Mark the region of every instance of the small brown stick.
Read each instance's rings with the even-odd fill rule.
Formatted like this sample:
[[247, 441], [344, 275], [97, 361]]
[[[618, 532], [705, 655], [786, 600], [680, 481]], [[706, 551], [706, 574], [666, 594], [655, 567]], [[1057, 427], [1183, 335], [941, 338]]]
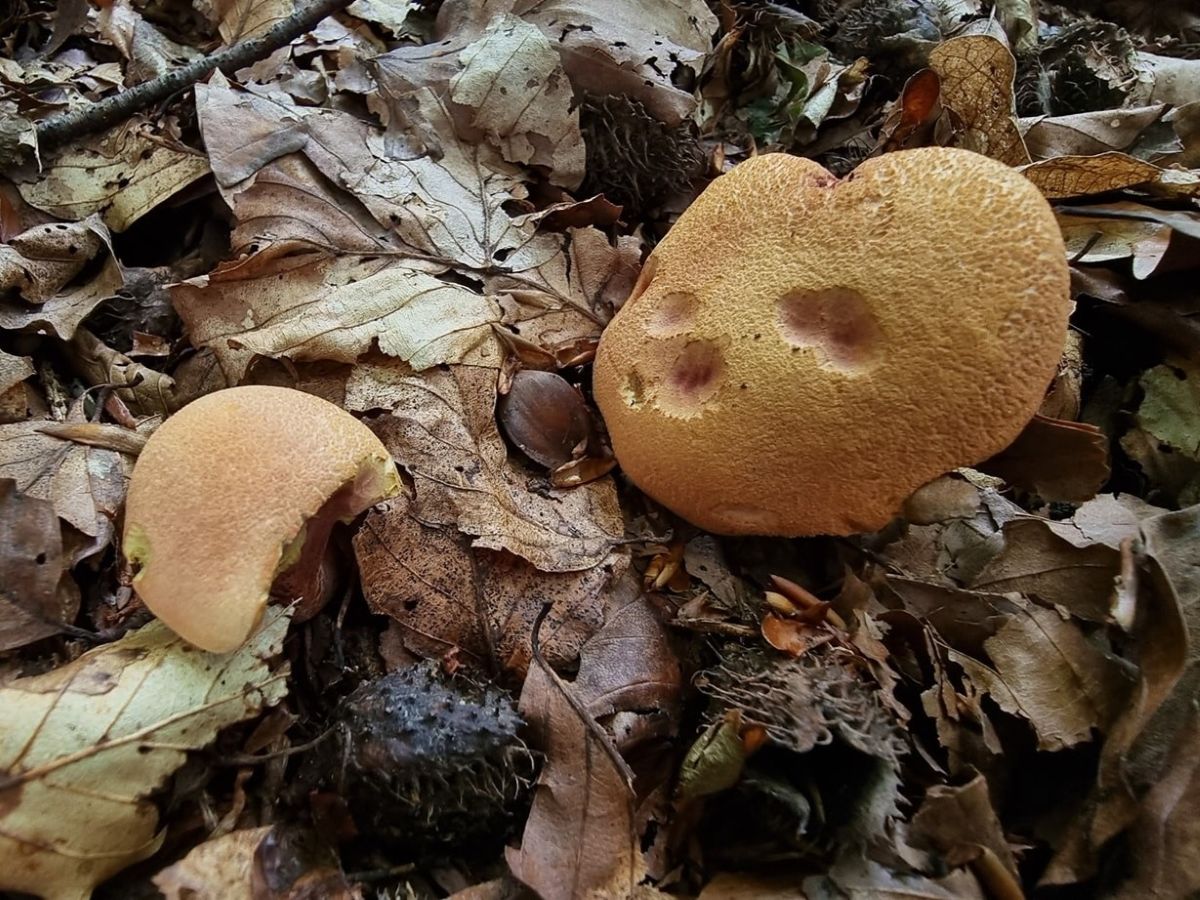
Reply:
[[54, 148], [83, 135], [112, 126], [133, 114], [186, 88], [216, 69], [230, 73], [266, 57], [308, 31], [327, 16], [348, 6], [353, 0], [315, 0], [273, 26], [262, 35], [244, 40], [96, 103], [52, 116], [36, 124], [39, 152]]

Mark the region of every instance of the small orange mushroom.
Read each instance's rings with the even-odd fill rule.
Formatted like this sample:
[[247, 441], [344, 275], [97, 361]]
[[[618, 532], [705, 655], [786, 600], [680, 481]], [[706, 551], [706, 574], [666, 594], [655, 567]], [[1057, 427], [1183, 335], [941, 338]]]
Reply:
[[228, 652], [242, 644], [256, 629], [278, 575], [302, 591], [315, 582], [330, 529], [337, 520], [347, 520], [402, 489], [398, 472], [385, 447], [365, 425], [332, 403], [298, 390], [263, 386], [244, 386], [213, 392], [187, 405], [154, 431], [138, 459], [129, 484], [122, 547], [135, 573], [132, 585], [150, 610], [184, 639], [207, 651]]
[[954, 468], [976, 464], [1008, 446], [1036, 411], [1064, 348], [1070, 307], [1068, 269], [1063, 240], [1048, 203], [1023, 175], [982, 155], [957, 149], [928, 148], [891, 153], [866, 161], [843, 180], [811, 161], [783, 154], [758, 155], [716, 179], [686, 211], [650, 256], [634, 291], [601, 337], [594, 368], [594, 393], [623, 471], [646, 493], [694, 524], [722, 534], [847, 534], [885, 526], [915, 489]]

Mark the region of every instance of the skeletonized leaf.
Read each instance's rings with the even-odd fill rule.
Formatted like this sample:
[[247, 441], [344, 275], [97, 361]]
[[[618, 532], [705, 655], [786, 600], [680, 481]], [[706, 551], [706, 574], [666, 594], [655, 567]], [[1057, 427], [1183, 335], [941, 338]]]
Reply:
[[158, 621], [44, 675], [12, 681], [0, 688], [0, 712], [5, 723], [0, 743], [0, 886], [53, 898], [87, 898], [95, 885], [127, 866], [153, 854], [162, 842], [156, 807], [148, 798], [186, 759], [188, 749], [204, 748], [223, 727], [253, 716], [286, 695], [286, 668], [271, 670], [268, 661], [279, 653], [289, 620], [289, 613], [275, 608], [255, 637], [233, 654], [217, 655], [197, 651]]
[[956, 145], [991, 157], [1009, 165], [1019, 165], [1030, 161], [1013, 112], [1013, 88], [1016, 66], [1012, 53], [996, 38], [985, 35], [969, 35], [950, 39], [940, 44], [930, 53], [929, 65], [941, 78], [940, 100], [943, 106], [957, 115], [964, 130], [957, 136]]

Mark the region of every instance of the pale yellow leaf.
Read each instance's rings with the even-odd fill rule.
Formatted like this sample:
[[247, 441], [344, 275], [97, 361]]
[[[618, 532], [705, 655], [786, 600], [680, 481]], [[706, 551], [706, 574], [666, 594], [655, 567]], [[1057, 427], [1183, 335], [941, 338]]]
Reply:
[[208, 173], [208, 163], [204, 155], [167, 141], [155, 133], [156, 129], [141, 117], [133, 117], [118, 127], [75, 143], [54, 158], [36, 181], [18, 185], [22, 197], [33, 206], [64, 219], [80, 220], [94, 213], [101, 214], [106, 224], [115, 231], [122, 231], [177, 192]]
[[148, 798], [186, 760], [188, 752], [208, 745], [222, 728], [254, 716], [286, 695], [286, 666], [272, 671], [268, 662], [280, 652], [290, 616], [286, 611], [273, 609], [258, 634], [233, 654], [219, 655], [197, 651], [157, 621], [43, 675], [11, 681], [0, 688], [0, 714], [5, 724], [0, 738], [0, 886], [58, 900], [89, 897], [92, 887], [129, 865], [155, 853], [163, 838], [156, 806]]

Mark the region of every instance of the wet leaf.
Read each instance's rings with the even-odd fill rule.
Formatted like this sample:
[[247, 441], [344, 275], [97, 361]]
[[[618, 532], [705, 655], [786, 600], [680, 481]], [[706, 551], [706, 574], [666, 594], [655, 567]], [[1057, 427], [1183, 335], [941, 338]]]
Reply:
[[[286, 668], [272, 672], [267, 662], [279, 653], [290, 617], [276, 610], [256, 636], [233, 655], [199, 653], [157, 622], [46, 674], [9, 682], [0, 689], [0, 708], [7, 726], [0, 734], [0, 809], [4, 809], [4, 828], [0, 838], [0, 887], [59, 897], [87, 897], [94, 886], [121, 869], [156, 852], [166, 833], [159, 830], [157, 808], [148, 798], [187, 758], [187, 751], [206, 747], [221, 728], [258, 714], [264, 707], [275, 704], [286, 694]], [[71, 817], [60, 814], [68, 798], [75, 798]]]

